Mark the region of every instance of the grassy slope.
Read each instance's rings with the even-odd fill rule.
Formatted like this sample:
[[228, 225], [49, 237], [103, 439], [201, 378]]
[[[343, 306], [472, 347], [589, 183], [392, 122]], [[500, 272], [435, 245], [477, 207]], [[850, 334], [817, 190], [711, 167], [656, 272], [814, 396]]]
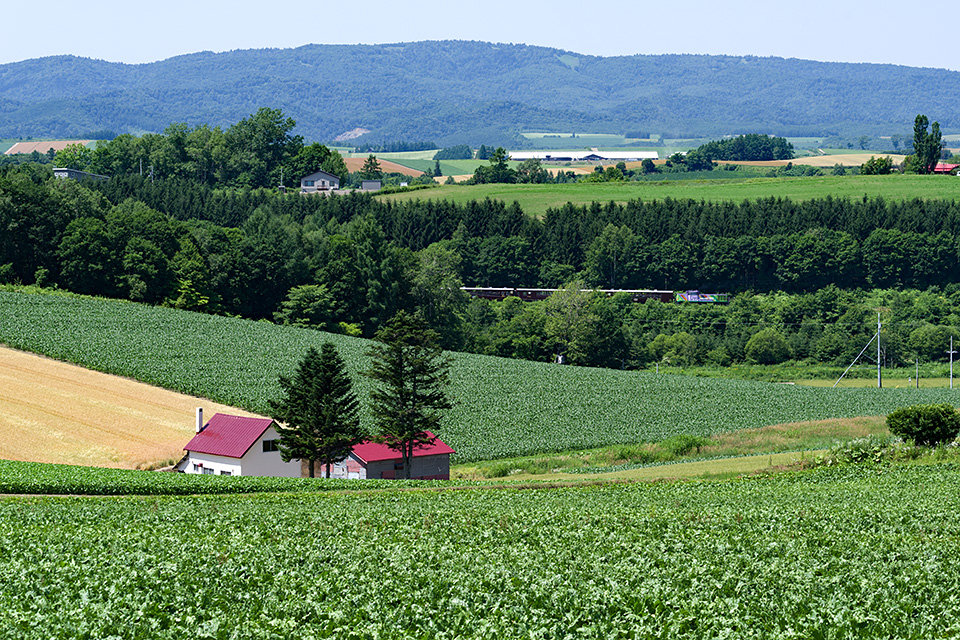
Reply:
[[525, 185], [500, 184], [463, 186], [442, 186], [436, 189], [380, 196], [397, 201], [423, 199], [449, 200], [463, 204], [469, 201], [488, 197], [509, 202], [517, 201], [528, 215], [543, 215], [549, 207], [559, 207], [568, 202], [583, 205], [593, 202], [624, 202], [635, 199], [650, 200], [670, 198], [682, 199], [734, 201], [770, 197], [786, 197], [796, 200], [806, 200], [827, 196], [854, 198], [881, 196], [888, 199], [935, 198], [960, 198], [960, 178], [940, 176], [892, 175], [888, 176], [832, 176], [793, 178], [758, 178], [743, 180], [723, 180]]
[[[863, 415], [882, 415], [896, 407], [921, 402], [951, 402], [957, 398], [947, 390], [925, 389], [850, 389], [836, 390], [732, 380], [720, 380], [562, 366], [454, 353], [452, 395], [457, 403], [440, 435], [459, 451], [457, 462], [657, 440], [679, 433], [711, 434], [786, 422]], [[12, 347], [32, 351], [259, 412], [268, 412], [268, 400], [278, 396], [277, 375], [291, 373], [307, 347], [331, 339], [343, 353], [363, 396], [370, 385], [358, 372], [367, 367], [367, 341], [313, 331], [107, 300], [0, 291], [0, 341]]]

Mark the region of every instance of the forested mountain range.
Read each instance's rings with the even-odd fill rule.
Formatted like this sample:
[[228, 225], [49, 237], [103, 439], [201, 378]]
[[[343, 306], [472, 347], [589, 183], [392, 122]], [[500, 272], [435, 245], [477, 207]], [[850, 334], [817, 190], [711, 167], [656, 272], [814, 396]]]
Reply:
[[172, 122], [228, 126], [264, 106], [280, 109], [299, 123], [296, 132], [308, 140], [327, 141], [358, 126], [371, 131], [363, 141], [431, 140], [443, 145], [463, 143], [522, 146], [521, 131], [566, 131], [620, 133], [639, 130], [671, 136], [706, 136], [758, 132], [789, 136], [814, 135], [908, 134], [915, 115], [924, 112], [947, 132], [960, 128], [960, 72], [889, 65], [816, 62], [796, 59], [695, 55], [650, 55], [595, 57], [545, 47], [460, 41], [433, 41], [386, 45], [309, 45], [293, 49], [240, 50], [223, 53], [201, 52], [147, 64], [129, 65], [63, 55], [0, 65], [0, 137], [67, 137], [105, 130], [126, 133], [161, 132]]

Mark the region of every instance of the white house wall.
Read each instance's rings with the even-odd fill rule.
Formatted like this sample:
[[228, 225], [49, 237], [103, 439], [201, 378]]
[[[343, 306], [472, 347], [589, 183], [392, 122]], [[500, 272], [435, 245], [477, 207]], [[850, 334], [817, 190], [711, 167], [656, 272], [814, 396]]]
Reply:
[[263, 452], [263, 441], [279, 439], [279, 435], [274, 427], [269, 427], [258, 441], [254, 443], [241, 460], [244, 475], [253, 476], [290, 477], [301, 477], [300, 460], [294, 460], [286, 463], [282, 461], [279, 451]]
[[224, 456], [195, 452], [189, 452], [183, 468], [184, 473], [195, 474], [211, 473], [215, 475], [241, 475], [241, 469], [240, 460]]

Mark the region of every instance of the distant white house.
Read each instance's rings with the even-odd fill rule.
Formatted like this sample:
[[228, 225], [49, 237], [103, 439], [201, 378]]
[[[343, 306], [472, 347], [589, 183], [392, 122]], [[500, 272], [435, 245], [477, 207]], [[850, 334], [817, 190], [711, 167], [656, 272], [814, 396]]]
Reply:
[[61, 179], [68, 179], [81, 180], [88, 179], [96, 181], [104, 181], [109, 180], [110, 177], [79, 170], [68, 168], [53, 168], [54, 177]]
[[530, 159], [538, 159], [545, 162], [596, 162], [611, 161], [622, 162], [640, 161], [647, 159], [655, 160], [659, 158], [658, 151], [629, 151], [625, 152], [551, 150], [549, 151], [513, 151], [509, 152], [510, 159], [516, 161], [522, 161]]
[[[243, 417], [217, 413], [204, 425], [202, 409], [197, 409], [196, 434], [184, 448], [186, 454], [175, 467], [176, 471], [195, 474], [294, 477], [309, 476], [306, 462], [297, 461], [283, 462], [277, 446], [278, 434], [275, 421], [269, 418]], [[331, 478], [392, 479], [402, 475], [403, 461], [399, 453], [382, 444], [363, 442], [355, 447], [344, 461], [331, 466]], [[449, 456], [455, 451], [437, 438], [433, 444], [414, 449], [410, 478], [425, 479], [449, 479]], [[318, 467], [314, 472], [319, 476], [326, 472]]]
[[340, 189], [340, 180], [338, 176], [322, 171], [317, 171], [301, 178], [301, 193], [313, 193]]

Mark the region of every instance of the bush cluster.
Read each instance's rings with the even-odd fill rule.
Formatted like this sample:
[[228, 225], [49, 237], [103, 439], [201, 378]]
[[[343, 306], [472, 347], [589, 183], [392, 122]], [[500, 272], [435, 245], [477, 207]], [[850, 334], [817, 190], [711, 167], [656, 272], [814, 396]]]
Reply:
[[911, 440], [918, 445], [934, 446], [955, 439], [960, 431], [960, 415], [951, 404], [937, 404], [915, 405], [896, 409], [887, 416], [887, 426], [893, 434], [907, 440]]

